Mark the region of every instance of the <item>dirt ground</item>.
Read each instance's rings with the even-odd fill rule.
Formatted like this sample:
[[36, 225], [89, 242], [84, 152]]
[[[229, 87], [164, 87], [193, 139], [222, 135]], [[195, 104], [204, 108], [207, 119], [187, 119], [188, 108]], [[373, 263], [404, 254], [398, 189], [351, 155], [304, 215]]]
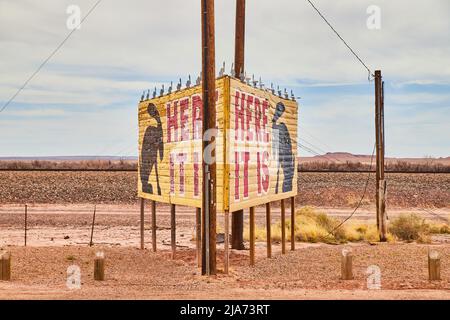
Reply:
[[[94, 208], [94, 204], [53, 205], [47, 204], [36, 204], [27, 206], [27, 243], [31, 246], [63, 246], [76, 245], [84, 246], [89, 245]], [[140, 224], [139, 205], [117, 205], [109, 204], [95, 206], [96, 214], [93, 241], [97, 245], [120, 246], [131, 246], [136, 247], [140, 245]], [[0, 246], [20, 246], [24, 244], [24, 205], [0, 205]], [[181, 206], [176, 207], [176, 221], [177, 245], [181, 248], [195, 248], [195, 209]], [[170, 210], [168, 206], [158, 204], [156, 217], [157, 223], [157, 245], [162, 248], [170, 248]], [[408, 209], [397, 209], [387, 210], [390, 220], [403, 213], [414, 213], [422, 216], [428, 220], [438, 223], [442, 223], [441, 219], [450, 218], [450, 209], [435, 209], [432, 216], [425, 211], [412, 208]], [[352, 220], [356, 223], [375, 223], [375, 208], [370, 207], [357, 211]], [[341, 220], [350, 215], [353, 210], [342, 208], [318, 208], [316, 209]], [[151, 224], [149, 208], [147, 208], [145, 219], [145, 243], [151, 245]], [[265, 228], [265, 208], [259, 206], [256, 210], [256, 223], [258, 227]], [[272, 224], [278, 223], [281, 218], [280, 208], [274, 207], [272, 211]], [[224, 222], [223, 215], [219, 214], [217, 219], [218, 233], [224, 233]], [[440, 235], [435, 243], [450, 243], [450, 236]], [[244, 222], [246, 229], [248, 222], [248, 211], [246, 209]], [[290, 212], [288, 209], [287, 217], [289, 221]]]
[[[137, 174], [132, 172], [52, 172], [0, 171], [0, 204], [43, 204], [77, 204], [81, 203], [102, 204], [136, 204]], [[297, 204], [302, 205], [307, 205], [350, 208], [356, 205], [361, 196], [368, 177], [367, 173], [303, 173], [299, 173]], [[391, 208], [441, 208], [450, 207], [450, 174], [407, 174], [387, 173], [387, 205]], [[375, 176], [372, 172], [366, 197], [363, 204], [367, 205], [374, 204]]]
[[[10, 251], [12, 255], [12, 282], [0, 282], [0, 299], [450, 299], [450, 243], [441, 239], [430, 245], [408, 244], [381, 244], [373, 245], [362, 243], [344, 245], [353, 249], [355, 279], [350, 281], [340, 281], [340, 253], [344, 246], [296, 243], [297, 251], [281, 255], [280, 243], [273, 243], [273, 259], [266, 259], [266, 246], [264, 242], [257, 242], [257, 264], [253, 267], [249, 266], [248, 250], [231, 252], [231, 269], [229, 275], [223, 275], [223, 244], [218, 244], [218, 276], [211, 278], [201, 277], [197, 265], [194, 236], [195, 232], [193, 208], [177, 207], [177, 253], [174, 261], [170, 258], [170, 225], [169, 212], [165, 206], [158, 209], [157, 222], [158, 253], [151, 252], [151, 231], [147, 215], [145, 228], [146, 250], [139, 250], [139, 222], [138, 207], [134, 205], [98, 205], [93, 239], [94, 247], [88, 247], [92, 221], [93, 205], [41, 205], [29, 206], [27, 241], [29, 246], [24, 248], [23, 205], [0, 205], [0, 249]], [[436, 250], [442, 255], [442, 281], [432, 282], [427, 281], [427, 254], [429, 247]], [[106, 282], [93, 281], [93, 262], [95, 253], [104, 251], [106, 259]], [[81, 268], [81, 290], [71, 290], [66, 287], [67, 268], [74, 264]], [[381, 290], [367, 290], [367, 267], [377, 265], [381, 270]], [[349, 214], [348, 210], [322, 208], [335, 217]], [[364, 210], [359, 213], [358, 219], [369, 220], [375, 215], [372, 210]], [[261, 207], [256, 211], [257, 225], [264, 226], [264, 215]], [[273, 222], [278, 221], [280, 213], [278, 209], [273, 209]], [[395, 217], [402, 210], [390, 212]], [[224, 221], [220, 218], [218, 224], [221, 229]]]
[[[296, 251], [281, 255], [277, 246], [272, 259], [264, 258], [264, 248], [259, 248], [256, 266], [249, 267], [247, 252], [232, 251], [230, 275], [221, 274], [223, 250], [218, 251], [220, 273], [214, 277], [202, 277], [197, 267], [195, 250], [187, 249], [178, 251], [175, 260], [171, 260], [168, 251], [153, 252], [123, 247], [117, 248], [98, 246], [90, 248], [85, 246], [49, 247], [9, 247], [12, 257], [12, 282], [0, 282], [0, 299], [450, 299], [449, 245], [434, 246], [442, 255], [442, 281], [432, 282], [427, 281], [427, 246], [412, 244], [379, 245], [371, 246], [367, 244], [352, 245], [354, 257], [354, 280], [344, 281], [340, 280], [340, 252], [344, 246], [316, 245], [299, 245]], [[95, 254], [100, 251], [104, 252], [106, 261], [105, 273], [107, 279], [103, 282], [93, 281], [93, 261]], [[372, 265], [378, 265], [381, 270], [381, 290], [367, 290], [367, 268]], [[81, 268], [81, 289], [70, 289], [66, 286], [67, 276], [67, 268], [74, 264]]]
[[[296, 243], [297, 250], [281, 256], [280, 243], [273, 243], [273, 258], [267, 259], [265, 242], [256, 242], [256, 265], [250, 268], [248, 250], [238, 251], [232, 250], [229, 275], [223, 275], [223, 243], [218, 244], [218, 275], [210, 278], [201, 276], [198, 267], [194, 240], [195, 228], [195, 209], [177, 206], [177, 253], [173, 261], [170, 254], [170, 226], [169, 207], [158, 204], [157, 215], [157, 253], [151, 252], [151, 227], [148, 207], [145, 224], [145, 251], [139, 250], [139, 211], [135, 193], [137, 180], [135, 173], [107, 172], [13, 172], [2, 171], [0, 177], [0, 249], [12, 253], [12, 282], [0, 281], [0, 299], [422, 299], [450, 299], [450, 237], [441, 236], [428, 245], [395, 243], [371, 245], [367, 243], [336, 245]], [[432, 221], [450, 217], [450, 174], [393, 174], [389, 177], [388, 194], [388, 217], [392, 218], [402, 213], [416, 213]], [[299, 195], [296, 199], [297, 206], [314, 205], [328, 214], [341, 219], [349, 215], [360, 196], [368, 174], [348, 173], [304, 174], [299, 177]], [[351, 247], [354, 255], [354, 280], [340, 281], [340, 253], [344, 247]], [[431, 247], [441, 254], [441, 281], [429, 282], [427, 272], [427, 252]], [[93, 281], [93, 262], [96, 252], [104, 252], [106, 259], [106, 281]], [[368, 197], [354, 216], [356, 220], [373, 221], [376, 213], [370, 191]], [[75, 290], [67, 288], [67, 268], [75, 264], [81, 268], [81, 289]], [[381, 290], [367, 289], [367, 267], [377, 265], [381, 271]], [[24, 203], [28, 205], [27, 247], [24, 247]], [[256, 224], [265, 226], [264, 208], [258, 207], [256, 211]], [[94, 206], [96, 211], [93, 247], [89, 247]], [[272, 224], [280, 220], [280, 212], [275, 203], [272, 213]], [[223, 217], [218, 215], [218, 232], [223, 232]], [[375, 188], [372, 179], [368, 189]]]

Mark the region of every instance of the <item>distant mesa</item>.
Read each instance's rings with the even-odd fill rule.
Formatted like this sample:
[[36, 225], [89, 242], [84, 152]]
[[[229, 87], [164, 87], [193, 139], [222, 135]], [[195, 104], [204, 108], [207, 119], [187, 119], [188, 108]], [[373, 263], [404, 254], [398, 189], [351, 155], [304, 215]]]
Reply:
[[[308, 156], [304, 156], [298, 157], [299, 163], [318, 162], [333, 162], [338, 163], [353, 162], [370, 163], [371, 155], [354, 154], [347, 152], [328, 152], [322, 155]], [[406, 158], [386, 157], [386, 162], [405, 162], [418, 164], [423, 163], [427, 163], [431, 162], [435, 163], [439, 163], [443, 165], [450, 165], [450, 156], [448, 157], [444, 157], [434, 158], [428, 157]]]

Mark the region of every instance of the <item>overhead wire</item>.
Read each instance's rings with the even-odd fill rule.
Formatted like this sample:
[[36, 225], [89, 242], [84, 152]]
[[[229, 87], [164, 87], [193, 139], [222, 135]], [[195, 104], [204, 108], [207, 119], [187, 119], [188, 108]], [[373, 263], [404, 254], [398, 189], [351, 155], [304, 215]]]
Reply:
[[429, 209], [425, 208], [421, 208], [423, 207], [419, 208], [421, 210], [429, 214], [430, 215], [431, 215], [438, 218], [439, 219], [447, 223], [448, 225], [449, 220], [441, 215]]
[[50, 60], [63, 46], [67, 41], [79, 28], [79, 27], [88, 17], [95, 9], [99, 5], [102, 0], [97, 0], [97, 2], [92, 6], [88, 12], [82, 19], [77, 26], [72, 29], [69, 33], [63, 40], [51, 53], [27, 79], [22, 85], [15, 93], [0, 109], [0, 113], [4, 111], [14, 100], [25, 88], [29, 83], [41, 70]]
[[371, 81], [371, 77], [374, 77], [373, 73], [367, 65], [344, 39], [331, 24], [315, 5], [313, 3], [311, 0], [306, 0], [313, 8], [318, 14], [333, 31], [344, 44], [356, 58], [364, 67], [368, 72], [368, 78], [369, 82]]
[[298, 139], [309, 145], [312, 149], [315, 149], [321, 152], [320, 156], [322, 156], [328, 159], [328, 160], [344, 163], [343, 161], [331, 155], [328, 154], [330, 153], [326, 151], [315, 145], [303, 138], [301, 138], [299, 137]]
[[372, 165], [376, 147], [374, 143], [374, 147], [372, 152], [370, 164], [369, 171], [366, 182], [365, 183], [364, 190], [357, 205], [349, 216], [342, 221], [334, 228], [327, 234], [330, 235], [334, 235], [335, 231], [339, 229], [342, 225], [352, 218], [353, 216], [360, 207], [365, 197], [367, 191], [368, 185], [370, 181]]
[[300, 126], [300, 129], [299, 129], [301, 133], [305, 133], [312, 139], [323, 146], [324, 147], [331, 150], [332, 149], [334, 149], [331, 146], [323, 141], [319, 140], [318, 138], [313, 135], [302, 126]]

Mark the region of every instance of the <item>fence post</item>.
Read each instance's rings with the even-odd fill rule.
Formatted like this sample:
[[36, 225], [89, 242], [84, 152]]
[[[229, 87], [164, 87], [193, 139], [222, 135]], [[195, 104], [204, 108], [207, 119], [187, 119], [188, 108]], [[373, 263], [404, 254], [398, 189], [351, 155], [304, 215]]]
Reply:
[[9, 252], [5, 252], [0, 255], [0, 280], [6, 281], [10, 281], [11, 279], [11, 256]]
[[351, 250], [347, 249], [343, 249], [342, 251], [341, 262], [341, 279], [344, 280], [352, 280], [353, 278], [352, 265], [352, 254]]
[[432, 281], [441, 280], [440, 275], [440, 258], [439, 253], [433, 250], [428, 253], [428, 262], [429, 276], [429, 280]]
[[104, 269], [104, 253], [102, 252], [97, 252], [94, 261], [94, 279], [97, 281], [104, 281], [105, 276]]

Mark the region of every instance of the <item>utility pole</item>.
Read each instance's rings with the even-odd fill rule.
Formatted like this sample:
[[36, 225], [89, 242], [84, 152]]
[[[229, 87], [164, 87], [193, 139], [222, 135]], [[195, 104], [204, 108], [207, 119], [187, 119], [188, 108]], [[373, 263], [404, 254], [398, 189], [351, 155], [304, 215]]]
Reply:
[[375, 73], [375, 118], [376, 140], [376, 194], [377, 216], [377, 224], [380, 241], [384, 243], [387, 239], [387, 228], [385, 207], [385, 199], [386, 183], [384, 173], [385, 138], [384, 131], [384, 83], [382, 80], [381, 70], [377, 70]]
[[202, 176], [203, 180], [202, 187], [203, 194], [202, 199], [202, 275], [216, 275], [216, 174], [215, 151], [213, 147], [210, 154], [205, 154], [209, 145], [215, 143], [213, 134], [210, 141], [205, 141], [207, 130], [216, 128], [215, 117], [216, 117], [215, 106], [215, 34], [214, 11], [214, 0], [201, 0], [202, 30], [202, 79], [203, 113], [202, 127], [203, 139], [202, 146], [203, 150], [202, 165]]
[[[245, 43], [245, 0], [236, 0], [236, 16], [235, 39], [235, 73], [237, 74], [231, 76], [240, 77], [240, 73], [244, 71]], [[243, 250], [244, 248], [244, 241], [243, 237], [244, 225], [244, 210], [240, 210], [232, 213], [232, 249]]]
[[236, 0], [236, 15], [235, 38], [235, 70], [238, 78], [240, 73], [244, 71], [245, 47], [245, 10], [246, 4], [245, 0]]

